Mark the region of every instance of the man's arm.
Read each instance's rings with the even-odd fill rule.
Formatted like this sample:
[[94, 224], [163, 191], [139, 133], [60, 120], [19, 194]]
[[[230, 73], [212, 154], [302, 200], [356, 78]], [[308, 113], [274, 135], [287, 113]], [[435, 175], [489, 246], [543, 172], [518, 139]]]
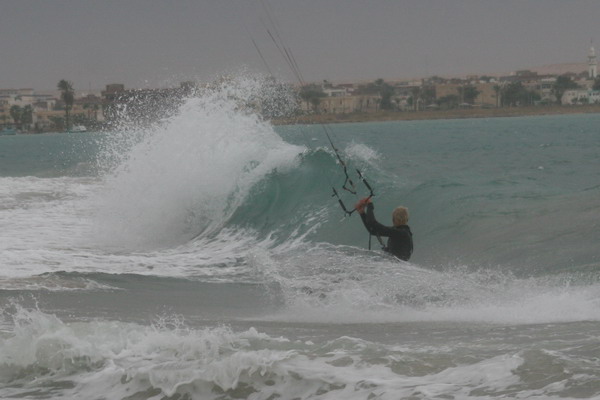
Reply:
[[363, 223], [363, 224], [367, 230], [371, 235], [376, 235], [376, 233], [372, 230], [371, 226], [368, 221], [366, 213], [364, 211], [362, 212], [359, 211], [359, 214]]
[[395, 231], [393, 227], [389, 227], [381, 224], [377, 221], [374, 215], [374, 207], [372, 203], [368, 202], [366, 206], [366, 210], [358, 208], [357, 209], [361, 216], [362, 221], [369, 233], [373, 235], [384, 236], [388, 237], [392, 235]]

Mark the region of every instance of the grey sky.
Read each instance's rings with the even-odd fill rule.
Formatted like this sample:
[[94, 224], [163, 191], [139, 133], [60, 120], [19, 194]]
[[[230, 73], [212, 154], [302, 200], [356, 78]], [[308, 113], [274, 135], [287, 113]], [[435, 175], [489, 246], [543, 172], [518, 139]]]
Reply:
[[[549, 64], [585, 62], [591, 38], [600, 47], [600, 0], [277, 0], [268, 0], [272, 13], [279, 25], [279, 31], [293, 52], [303, 75], [307, 81], [342, 80], [403, 79], [422, 76], [500, 73]], [[293, 76], [269, 37], [263, 24], [268, 18], [259, 0], [0, 0], [0, 88], [18, 88], [53, 89], [61, 78], [74, 82], [76, 90], [98, 89], [109, 83], [124, 83], [128, 87], [149, 87], [172, 86], [189, 79], [209, 80], [222, 73], [236, 72], [243, 68], [255, 71], [266, 70], [250, 38], [255, 40], [276, 75], [294, 81]]]

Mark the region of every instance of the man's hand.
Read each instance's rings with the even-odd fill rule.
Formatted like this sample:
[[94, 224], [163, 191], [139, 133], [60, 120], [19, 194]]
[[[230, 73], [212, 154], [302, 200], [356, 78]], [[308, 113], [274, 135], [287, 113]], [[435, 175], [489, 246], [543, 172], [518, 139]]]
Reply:
[[366, 197], [362, 199], [361, 199], [356, 203], [355, 208], [360, 214], [364, 214], [364, 208], [365, 208], [367, 204], [371, 203], [371, 199], [370, 197]]

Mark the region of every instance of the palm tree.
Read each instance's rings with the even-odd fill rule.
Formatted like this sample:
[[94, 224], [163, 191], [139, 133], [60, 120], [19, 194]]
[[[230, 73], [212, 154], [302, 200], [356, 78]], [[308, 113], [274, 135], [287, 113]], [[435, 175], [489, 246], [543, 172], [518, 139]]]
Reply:
[[494, 92], [495, 90], [496, 104], [496, 108], [500, 107], [499, 106], [500, 94], [502, 87], [499, 85], [494, 85], [493, 88]]
[[461, 98], [461, 103], [474, 104], [476, 98], [481, 92], [471, 85], [465, 85], [459, 87], [459, 94]]
[[383, 110], [389, 110], [393, 108], [391, 98], [394, 93], [394, 89], [391, 85], [387, 83], [381, 78], [374, 81], [373, 86], [377, 91], [380, 97], [377, 101], [379, 106]]
[[30, 130], [30, 127], [33, 122], [33, 107], [30, 105], [26, 105], [26, 106], [22, 108], [21, 117], [21, 123], [22, 125], [26, 125], [26, 130]]
[[319, 104], [321, 103], [321, 98], [326, 97], [326, 95], [323, 91], [321, 87], [313, 84], [308, 85], [304, 85], [300, 90], [299, 96], [302, 100], [306, 102], [308, 109], [308, 105], [311, 104], [314, 112], [317, 113]]
[[91, 104], [87, 103], [84, 103], [82, 107], [83, 107], [83, 109], [87, 111], [87, 117], [89, 120], [91, 116], [90, 107], [91, 109]]
[[556, 98], [559, 105], [562, 104], [562, 96], [566, 91], [571, 89], [575, 89], [580, 86], [575, 82], [567, 75], [562, 75], [558, 77], [552, 88], [552, 92]]
[[70, 128], [70, 117], [69, 119], [70, 112], [73, 106], [74, 100], [74, 91], [72, 83], [64, 79], [59, 81], [58, 85], [58, 89], [61, 90], [61, 97], [65, 105], [65, 129], [68, 131]]
[[411, 89], [413, 102], [414, 110], [417, 111], [418, 111], [418, 105], [420, 98], [421, 92], [421, 88], [419, 87], [414, 87]]
[[20, 129], [21, 120], [22, 116], [23, 110], [20, 106], [16, 105], [14, 105], [10, 108], [9, 112], [12, 118], [17, 129]]
[[100, 108], [101, 107], [97, 104], [94, 104], [93, 107], [94, 117], [95, 121], [98, 121], [98, 112]]

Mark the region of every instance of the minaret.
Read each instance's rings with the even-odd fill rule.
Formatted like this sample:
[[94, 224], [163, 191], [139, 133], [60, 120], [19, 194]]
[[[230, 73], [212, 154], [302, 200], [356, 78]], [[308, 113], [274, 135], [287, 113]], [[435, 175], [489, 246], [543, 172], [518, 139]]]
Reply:
[[589, 78], [593, 80], [594, 79], [596, 78], [597, 74], [597, 61], [594, 46], [593, 48], [593, 44], [591, 41], [590, 49], [588, 55], [588, 68]]

